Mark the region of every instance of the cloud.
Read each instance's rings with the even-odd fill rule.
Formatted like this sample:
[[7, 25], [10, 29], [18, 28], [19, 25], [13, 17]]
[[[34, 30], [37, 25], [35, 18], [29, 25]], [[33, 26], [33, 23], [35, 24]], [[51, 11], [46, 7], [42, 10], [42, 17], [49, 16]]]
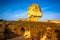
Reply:
[[[16, 20], [20, 18], [27, 18], [27, 11], [16, 10], [18, 11], [11, 12], [7, 11], [9, 12], [4, 12], [0, 17], [0, 19], [9, 20]], [[41, 20], [60, 20], [60, 13], [52, 12], [42, 12], [43, 15], [42, 18], [38, 19]]]
[[41, 19], [38, 20], [60, 20], [60, 13], [52, 12], [43, 12], [43, 15]]
[[26, 18], [27, 16], [26, 17], [27, 13], [28, 12], [24, 11], [16, 10], [18, 11], [10, 12], [8, 11], [3, 13], [0, 17], [1, 19], [10, 20], [17, 20], [19, 18]]
[[55, 5], [51, 4], [53, 5], [49, 5], [40, 9], [43, 11], [44, 11], [48, 9], [56, 8], [58, 5], [57, 4]]
[[49, 8], [50, 7], [43, 7], [45, 8], [41, 8], [41, 10], [45, 10]]

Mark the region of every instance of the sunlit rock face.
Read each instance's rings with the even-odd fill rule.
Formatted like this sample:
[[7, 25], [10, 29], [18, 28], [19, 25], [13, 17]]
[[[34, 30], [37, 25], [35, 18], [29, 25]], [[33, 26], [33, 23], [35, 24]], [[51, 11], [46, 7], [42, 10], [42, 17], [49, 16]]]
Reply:
[[60, 23], [60, 20], [48, 20], [48, 22], [59, 23]]
[[44, 20], [41, 22], [47, 22], [56, 23], [60, 23], [60, 20]]
[[44, 35], [40, 40], [46, 40], [46, 37], [48, 36]]
[[28, 7], [28, 11], [27, 14], [28, 18], [24, 18], [17, 20], [20, 21], [32, 21], [37, 22], [39, 18], [43, 17], [42, 16], [41, 8], [36, 4], [32, 4], [32, 5]]
[[25, 31], [23, 35], [25, 38], [30, 38], [31, 37], [30, 32], [31, 31]]
[[30, 21], [38, 21], [39, 18], [42, 17], [41, 8], [38, 8], [40, 7], [36, 4], [31, 4], [33, 5], [29, 6], [28, 11], [28, 16]]

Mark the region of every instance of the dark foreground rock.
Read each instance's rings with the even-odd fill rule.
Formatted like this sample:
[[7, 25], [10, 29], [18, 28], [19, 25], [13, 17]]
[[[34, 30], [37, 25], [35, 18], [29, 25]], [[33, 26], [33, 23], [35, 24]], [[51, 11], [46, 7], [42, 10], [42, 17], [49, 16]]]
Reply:
[[[16, 21], [12, 21], [10, 22], [0, 22], [0, 40], [39, 40], [46, 34], [47, 35], [47, 39], [45, 40], [49, 39], [54, 40], [60, 40], [60, 35], [59, 37], [60, 33], [60, 23], [56, 23], [44, 22], [28, 22]], [[30, 39], [25, 39], [24, 37], [20, 37], [23, 36], [23, 35], [25, 31], [30, 31], [31, 37]], [[48, 30], [46, 29], [50, 27], [50, 28], [52, 29]]]

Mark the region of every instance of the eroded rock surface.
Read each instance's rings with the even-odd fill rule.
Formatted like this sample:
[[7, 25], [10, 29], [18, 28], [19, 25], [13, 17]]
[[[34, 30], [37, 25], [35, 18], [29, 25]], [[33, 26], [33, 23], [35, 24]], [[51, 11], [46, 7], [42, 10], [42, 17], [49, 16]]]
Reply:
[[[12, 21], [10, 22], [0, 22], [0, 29], [1, 27], [0, 32], [0, 40], [3, 40], [1, 39], [5, 40], [10, 39], [8, 40], [12, 39], [10, 40], [15, 39], [13, 40], [20, 38], [22, 35], [22, 38], [20, 39], [25, 40], [42, 40], [43, 37], [44, 39], [44, 35], [46, 35], [46, 39], [48, 39], [48, 38], [52, 40], [55, 39], [53, 40], [57, 39], [55, 40], [60, 40], [59, 38], [60, 38], [59, 34], [60, 36], [60, 24], [56, 23], [42, 22], [28, 22], [18, 21], [14, 22]], [[49, 27], [50, 27], [50, 28], [49, 29]], [[48, 29], [50, 30], [47, 30]], [[29, 34], [26, 34], [27, 33]], [[26, 37], [27, 37], [27, 38], [26, 39]]]

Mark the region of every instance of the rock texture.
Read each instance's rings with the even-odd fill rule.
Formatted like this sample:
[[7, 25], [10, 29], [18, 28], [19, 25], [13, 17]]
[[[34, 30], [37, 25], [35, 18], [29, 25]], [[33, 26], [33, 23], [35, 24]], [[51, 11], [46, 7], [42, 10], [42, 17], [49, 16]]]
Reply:
[[[51, 40], [60, 40], [60, 36], [59, 35], [60, 35], [60, 23], [51, 23], [51, 22], [26, 22], [25, 21], [23, 22], [23, 21], [10, 21], [10, 22], [0, 22], [0, 40], [7, 40], [7, 39], [10, 40], [11, 39], [11, 40], [14, 40], [19, 38], [19, 40], [41, 40], [44, 37], [44, 35], [46, 35], [46, 38], [45, 39], [47, 40], [47, 39], [51, 39]], [[26, 33], [29, 32], [29, 34], [26, 34]], [[48, 28], [50, 27], [51, 29]], [[26, 38], [27, 36], [28, 38]], [[30, 34], [30, 37], [29, 37]], [[48, 30], [47, 30], [48, 29]], [[27, 32], [26, 31], [27, 31]], [[26, 33], [25, 32], [26, 32]], [[25, 35], [24, 35], [25, 34]]]

